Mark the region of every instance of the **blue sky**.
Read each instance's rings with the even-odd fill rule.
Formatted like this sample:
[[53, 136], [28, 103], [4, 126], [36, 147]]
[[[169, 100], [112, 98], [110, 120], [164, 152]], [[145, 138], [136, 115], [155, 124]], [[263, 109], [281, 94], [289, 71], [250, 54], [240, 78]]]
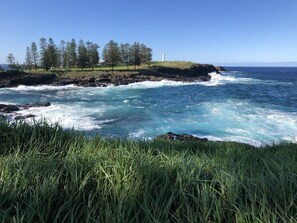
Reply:
[[274, 62], [297, 62], [297, 0], [181, 0], [177, 1], [171, 0], [153, 0], [149, 1], [139, 0], [50, 0], [0, 0], [0, 25], [1, 29], [0, 42], [0, 63], [5, 63], [8, 53], [12, 52], [20, 63], [24, 62], [26, 47], [31, 45], [32, 40], [38, 43], [41, 37], [48, 38], [52, 37], [57, 45], [62, 40], [81, 39], [98, 43], [102, 48], [110, 39], [119, 42], [132, 42], [136, 41], [144, 43], [153, 49], [153, 60], [161, 60], [161, 53], [165, 51], [167, 60], [184, 60], [205, 63], [211, 63], [225, 65], [259, 65]]

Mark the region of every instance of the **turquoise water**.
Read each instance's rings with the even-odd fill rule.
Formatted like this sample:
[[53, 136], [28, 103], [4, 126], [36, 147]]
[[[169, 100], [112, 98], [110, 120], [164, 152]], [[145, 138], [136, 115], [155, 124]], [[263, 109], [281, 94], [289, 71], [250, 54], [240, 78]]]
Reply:
[[14, 103], [18, 104], [44, 102], [51, 102], [52, 106], [45, 108], [32, 108], [28, 111], [21, 111], [14, 115], [31, 113], [37, 115], [37, 119], [44, 118], [50, 122], [58, 122], [65, 128], [72, 128], [92, 134], [98, 134], [105, 137], [120, 137], [136, 139], [151, 139], [158, 135], [171, 131], [177, 133], [187, 133], [202, 137], [206, 137], [212, 140], [227, 140], [243, 142], [258, 146], [266, 144], [277, 143], [283, 140], [297, 142], [297, 68], [228, 68], [232, 71], [225, 72], [221, 75], [213, 75], [210, 82], [186, 83], [168, 81], [154, 82], [145, 82], [116, 87], [112, 86], [104, 88], [83, 88], [70, 85], [61, 87], [43, 86], [32, 87], [20, 86], [16, 88], [8, 88], [0, 89], [0, 103]]

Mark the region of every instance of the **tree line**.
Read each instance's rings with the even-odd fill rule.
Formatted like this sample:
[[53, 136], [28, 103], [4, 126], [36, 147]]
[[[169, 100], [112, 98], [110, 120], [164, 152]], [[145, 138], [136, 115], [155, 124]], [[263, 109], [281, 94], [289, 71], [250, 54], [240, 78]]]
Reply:
[[[66, 42], [62, 39], [58, 47], [52, 38], [47, 39], [45, 38], [41, 38], [39, 44], [39, 50], [36, 43], [32, 42], [31, 46], [26, 48], [25, 62], [23, 66], [24, 69], [35, 69], [42, 68], [46, 70], [57, 68], [67, 69], [76, 68], [95, 68], [99, 63], [99, 45], [95, 43], [88, 41], [86, 43], [82, 40], [76, 43], [75, 39]], [[114, 66], [120, 63], [125, 64], [129, 70], [129, 65], [133, 65], [135, 69], [138, 66], [142, 64], [149, 64], [152, 60], [152, 49], [141, 43], [135, 41], [133, 44], [125, 43], [118, 43], [112, 40], [110, 40], [104, 47], [102, 51], [102, 62], [107, 65], [111, 66], [113, 71]], [[20, 68], [20, 67], [11, 53], [7, 57], [7, 62], [11, 68]]]
[[36, 43], [32, 41], [31, 47], [26, 47], [25, 66], [26, 69], [30, 69], [34, 68], [35, 70], [40, 67], [46, 70], [56, 68], [60, 68], [69, 69], [75, 67], [81, 67], [82, 69], [88, 67], [93, 67], [97, 65], [99, 60], [98, 44], [88, 41], [85, 44], [83, 40], [80, 40], [78, 44], [76, 43], [75, 39], [66, 42], [63, 40], [60, 41], [60, 45], [58, 47], [52, 38], [47, 39], [45, 38], [41, 38], [39, 44], [39, 51], [38, 51]]
[[113, 67], [119, 63], [123, 63], [126, 64], [128, 70], [129, 69], [129, 65], [134, 65], [135, 70], [137, 65], [138, 66], [142, 64], [149, 64], [152, 60], [152, 49], [143, 44], [136, 42], [135, 41], [132, 45], [128, 43], [123, 43], [119, 44], [117, 43], [112, 40], [107, 44], [106, 44], [103, 50], [102, 55], [103, 53], [103, 58], [107, 64], [109, 64], [113, 71]]

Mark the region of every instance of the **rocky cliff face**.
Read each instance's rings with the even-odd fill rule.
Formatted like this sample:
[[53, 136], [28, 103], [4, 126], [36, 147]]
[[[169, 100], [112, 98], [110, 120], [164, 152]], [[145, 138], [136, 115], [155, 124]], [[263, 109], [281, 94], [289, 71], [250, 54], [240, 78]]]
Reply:
[[183, 77], [192, 77], [190, 78], [197, 77], [203, 77], [201, 76], [208, 77], [210, 72], [216, 72], [220, 71], [214, 66], [209, 64], [194, 64], [190, 66], [185, 68], [168, 67], [164, 67], [160, 66], [159, 67], [155, 66], [156, 67], [152, 68], [158, 72], [165, 74], [178, 76]]

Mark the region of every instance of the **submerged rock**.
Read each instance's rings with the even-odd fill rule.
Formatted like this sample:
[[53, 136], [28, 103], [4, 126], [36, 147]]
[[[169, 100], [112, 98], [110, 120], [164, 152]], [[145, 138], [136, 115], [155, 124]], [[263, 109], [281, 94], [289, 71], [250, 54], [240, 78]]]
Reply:
[[51, 105], [51, 103], [50, 102], [46, 102], [44, 103], [36, 103], [32, 104], [16, 105], [4, 104], [0, 104], [0, 112], [3, 113], [10, 113], [19, 111], [23, 109], [28, 109], [32, 107], [47, 107]]
[[36, 103], [32, 104], [18, 105], [23, 108], [40, 107], [47, 107], [51, 105], [51, 103], [49, 102], [45, 102], [43, 103]]
[[206, 138], [201, 138], [188, 134], [177, 134], [170, 132], [169, 132], [163, 135], [158, 136], [156, 139], [161, 139], [169, 141], [183, 141], [181, 142], [188, 141], [192, 141], [205, 142], [209, 140]]
[[0, 104], [0, 112], [5, 113], [10, 113], [15, 111], [19, 111], [20, 110], [19, 106], [15, 105]]
[[17, 116], [16, 115], [15, 120], [21, 120], [29, 118], [33, 118], [36, 117], [36, 116], [32, 114], [28, 114], [28, 115], [21, 116]]

